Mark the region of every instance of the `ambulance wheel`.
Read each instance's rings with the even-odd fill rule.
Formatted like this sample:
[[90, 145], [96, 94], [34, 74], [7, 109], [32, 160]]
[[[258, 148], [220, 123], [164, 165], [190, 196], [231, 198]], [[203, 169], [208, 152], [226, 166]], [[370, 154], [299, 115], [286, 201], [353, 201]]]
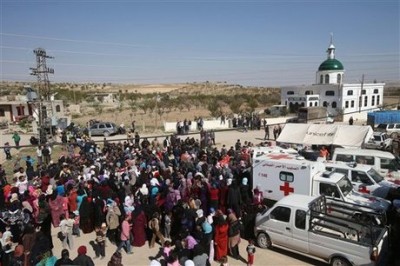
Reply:
[[257, 237], [257, 242], [258, 246], [265, 249], [268, 248], [268, 249], [272, 247], [272, 243], [270, 237], [265, 233], [259, 233]]
[[346, 259], [342, 257], [336, 257], [332, 258], [330, 265], [333, 266], [351, 266], [347, 259]]

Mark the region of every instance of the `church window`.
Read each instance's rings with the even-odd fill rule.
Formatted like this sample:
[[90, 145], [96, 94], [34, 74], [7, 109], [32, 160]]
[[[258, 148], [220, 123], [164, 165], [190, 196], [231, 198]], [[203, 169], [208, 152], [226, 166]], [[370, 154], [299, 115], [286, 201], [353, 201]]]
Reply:
[[353, 90], [348, 90], [347, 93], [348, 97], [349, 96], [353, 95]]
[[313, 103], [311, 101], [309, 104], [309, 107], [312, 107], [313, 105]]
[[332, 104], [332, 108], [336, 108], [337, 106], [337, 105], [336, 101], [333, 101]]
[[373, 93], [376, 94], [380, 93], [379, 92], [379, 89], [374, 89]]
[[366, 90], [364, 89], [362, 90], [361, 91], [362, 96], [363, 95], [366, 94]]
[[5, 115], [5, 110], [1, 108], [0, 109], [0, 117], [4, 117]]
[[337, 74], [337, 83], [340, 84], [341, 82], [341, 74]]
[[288, 90], [287, 95], [294, 95], [294, 91], [289, 91]]
[[301, 107], [305, 107], [305, 103], [303, 101], [300, 105]]
[[305, 93], [305, 95], [313, 95], [313, 91], [311, 90], [307, 90]]
[[380, 95], [377, 95], [377, 97], [376, 104], [379, 105], [380, 105]]
[[57, 112], [61, 112], [61, 108], [60, 105], [56, 105], [56, 109], [55, 107], [56, 111]]
[[373, 107], [375, 104], [375, 95], [372, 95], [371, 99], [372, 97], [371, 104]]
[[365, 96], [364, 99], [364, 106], [365, 108], [368, 104], [368, 96]]
[[320, 84], [323, 84], [323, 75], [320, 75]]
[[348, 108], [349, 106], [349, 101], [345, 101], [345, 108]]
[[335, 96], [335, 92], [331, 90], [327, 91], [325, 93], [326, 96]]
[[355, 102], [353, 99], [351, 102], [351, 106], [353, 109]]
[[316, 102], [315, 101], [314, 106], [318, 106], [318, 102]]
[[325, 76], [325, 84], [329, 84], [329, 76], [327, 73]]
[[328, 105], [328, 104], [325, 100], [323, 103], [323, 107], [327, 107]]

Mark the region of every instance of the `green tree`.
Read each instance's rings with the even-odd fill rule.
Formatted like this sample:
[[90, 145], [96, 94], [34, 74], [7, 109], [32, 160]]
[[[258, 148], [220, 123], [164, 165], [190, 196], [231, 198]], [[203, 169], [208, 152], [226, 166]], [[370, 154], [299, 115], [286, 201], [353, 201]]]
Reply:
[[99, 103], [97, 102], [93, 104], [93, 106], [97, 114], [102, 114], [103, 112], [103, 106]]
[[233, 99], [229, 104], [229, 107], [232, 112], [232, 113], [237, 114], [240, 112], [240, 109], [242, 105], [242, 100], [235, 98], [237, 99]]
[[255, 110], [258, 106], [258, 104], [257, 100], [253, 99], [255, 98], [250, 98], [247, 103], [251, 113], [255, 111]]
[[208, 111], [209, 111], [211, 116], [214, 117], [218, 117], [220, 116], [222, 112], [221, 113], [220, 105], [217, 99], [213, 99], [211, 100], [210, 100], [207, 106]]

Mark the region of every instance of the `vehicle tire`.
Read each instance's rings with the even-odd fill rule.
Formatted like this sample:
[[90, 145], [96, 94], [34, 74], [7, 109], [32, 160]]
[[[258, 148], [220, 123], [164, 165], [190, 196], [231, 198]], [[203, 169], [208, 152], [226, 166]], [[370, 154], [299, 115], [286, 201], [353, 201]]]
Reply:
[[257, 237], [257, 243], [260, 248], [264, 248], [264, 249], [268, 248], [268, 249], [272, 247], [272, 242], [269, 236], [265, 233], [259, 233]]
[[335, 257], [331, 259], [330, 265], [333, 266], [351, 266], [351, 265], [348, 260], [342, 257]]
[[104, 137], [109, 137], [110, 136], [110, 132], [106, 131], [104, 131], [103, 134]]

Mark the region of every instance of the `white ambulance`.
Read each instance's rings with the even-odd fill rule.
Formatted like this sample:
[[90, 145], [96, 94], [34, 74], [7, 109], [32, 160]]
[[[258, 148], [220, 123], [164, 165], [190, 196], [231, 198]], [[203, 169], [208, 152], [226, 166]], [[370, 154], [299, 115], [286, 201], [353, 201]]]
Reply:
[[373, 166], [386, 180], [394, 182], [400, 184], [400, 158], [396, 156], [389, 152], [383, 151], [364, 149], [350, 149], [336, 148], [332, 157], [332, 161], [355, 162], [361, 164], [365, 164]]
[[298, 155], [279, 153], [272, 153], [253, 158], [253, 186], [259, 186], [268, 202], [268, 203], [275, 202], [290, 194], [297, 194], [313, 196], [323, 195], [346, 202], [370, 207], [376, 210], [386, 210], [390, 207], [390, 202], [385, 200], [361, 193], [355, 191], [350, 181], [345, 174], [341, 173], [325, 171], [325, 166], [323, 162], [318, 162], [308, 161]]
[[324, 162], [327, 170], [345, 174], [348, 176], [355, 190], [364, 193], [373, 194], [374, 190], [382, 186], [386, 187], [399, 188], [400, 185], [394, 183], [386, 180], [370, 165], [358, 164], [354, 162], [353, 163], [337, 162]]

